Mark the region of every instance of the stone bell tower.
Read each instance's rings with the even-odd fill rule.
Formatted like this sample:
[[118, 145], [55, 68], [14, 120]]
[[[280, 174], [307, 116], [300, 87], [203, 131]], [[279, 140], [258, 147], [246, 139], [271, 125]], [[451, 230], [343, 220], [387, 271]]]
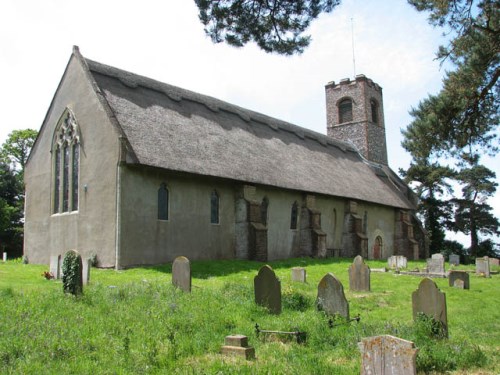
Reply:
[[338, 84], [331, 82], [325, 86], [326, 93], [327, 135], [336, 139], [352, 143], [366, 160], [387, 165], [387, 153], [383, 105], [382, 88], [377, 84], [363, 75], [357, 75], [353, 82], [349, 78], [341, 80]]

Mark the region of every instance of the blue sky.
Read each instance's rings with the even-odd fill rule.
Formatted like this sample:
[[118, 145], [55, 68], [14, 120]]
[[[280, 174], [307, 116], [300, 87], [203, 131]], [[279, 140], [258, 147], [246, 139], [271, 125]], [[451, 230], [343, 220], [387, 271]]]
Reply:
[[[346, 0], [330, 14], [321, 16], [308, 29], [314, 40], [302, 56], [286, 57], [266, 54], [253, 45], [237, 49], [222, 44], [214, 45], [205, 35], [193, 1], [181, 0], [145, 0], [140, 2], [128, 0], [1, 0], [0, 5], [0, 65], [2, 116], [0, 139], [2, 144], [11, 130], [29, 128], [39, 129], [71, 53], [72, 45], [77, 45], [85, 57], [142, 75], [221, 99], [326, 134], [326, 120], [324, 90], [325, 83], [354, 77], [352, 40], [354, 36], [355, 71], [372, 79], [383, 88], [389, 162], [394, 171], [408, 166], [411, 158], [400, 146], [402, 138], [400, 132], [411, 120], [408, 111], [425, 97], [439, 91], [445, 70], [434, 57], [438, 46], [444, 42], [441, 29], [435, 29], [427, 23], [425, 14], [419, 13], [404, 0]], [[500, 216], [500, 197], [498, 193], [490, 202], [495, 208], [496, 215]], [[488, 166], [500, 175], [498, 159], [487, 160]]]

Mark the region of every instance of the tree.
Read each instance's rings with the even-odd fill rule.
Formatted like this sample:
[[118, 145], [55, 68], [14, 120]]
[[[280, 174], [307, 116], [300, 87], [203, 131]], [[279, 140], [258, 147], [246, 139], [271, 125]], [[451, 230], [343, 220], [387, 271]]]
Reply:
[[251, 41], [256, 42], [259, 47], [267, 52], [273, 52], [284, 55], [301, 54], [311, 41], [311, 37], [304, 34], [310, 23], [322, 13], [329, 13], [339, 4], [341, 0], [220, 0], [216, 1], [208, 0], [194, 0], [199, 9], [199, 18], [205, 27], [205, 31], [215, 43], [225, 42], [232, 46], [241, 47]]
[[30, 152], [38, 134], [36, 130], [30, 129], [25, 129], [23, 130], [14, 130], [9, 134], [7, 139], [2, 146], [1, 154], [3, 158], [10, 161], [14, 169], [18, 170], [22, 173], [24, 172], [24, 168]]

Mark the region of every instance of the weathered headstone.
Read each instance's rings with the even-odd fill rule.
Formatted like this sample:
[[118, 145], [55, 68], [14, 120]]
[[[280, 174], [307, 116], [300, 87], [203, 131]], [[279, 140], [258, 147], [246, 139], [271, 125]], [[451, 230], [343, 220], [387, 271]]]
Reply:
[[392, 269], [396, 269], [407, 268], [407, 258], [404, 256], [395, 255], [388, 258], [388, 268]]
[[60, 279], [61, 277], [61, 267], [60, 269], [61, 263], [61, 255], [54, 255], [50, 257], [50, 261], [49, 272], [53, 275], [54, 279]]
[[445, 273], [445, 263], [444, 258], [442, 254], [433, 254], [431, 258], [427, 260], [427, 273], [432, 274], [440, 275], [444, 275]]
[[183, 256], [178, 256], [174, 261], [172, 267], [172, 284], [176, 287], [180, 289], [185, 292], [191, 292], [191, 268], [189, 259]]
[[476, 258], [475, 265], [476, 263], [476, 273], [477, 275], [481, 275], [485, 277], [490, 277], [490, 270], [489, 257], [486, 256], [481, 258]]
[[490, 267], [495, 266], [499, 266], [500, 264], [500, 260], [497, 258], [489, 258], [489, 261]]
[[254, 285], [255, 301], [257, 304], [268, 308], [271, 313], [276, 314], [281, 314], [281, 283], [270, 266], [266, 265], [261, 267], [257, 275], [254, 279]]
[[291, 277], [292, 281], [295, 281], [305, 283], [306, 281], [306, 269], [302, 267], [293, 267], [291, 270]]
[[316, 302], [318, 309], [325, 311], [328, 315], [339, 315], [349, 320], [349, 305], [344, 293], [343, 285], [332, 273], [328, 273], [320, 280], [318, 287], [318, 293]]
[[440, 322], [445, 336], [448, 336], [447, 314], [446, 299], [446, 294], [440, 291], [434, 281], [428, 278], [424, 278], [420, 283], [418, 289], [412, 293], [412, 297], [413, 319], [416, 321], [421, 313], [422, 314], [433, 319], [437, 322]]
[[364, 338], [358, 345], [362, 354], [361, 375], [412, 375], [416, 374], [416, 355], [418, 350], [415, 346], [413, 342], [387, 335]]
[[3, 252], [3, 262], [6, 262], [7, 260], [7, 252]]
[[448, 276], [449, 280], [449, 286], [452, 286], [463, 289], [469, 289], [469, 275], [467, 272], [463, 271], [450, 271]]
[[248, 346], [248, 340], [247, 336], [241, 335], [229, 335], [231, 336], [226, 336], [225, 341], [225, 345], [221, 347], [221, 354], [228, 355], [241, 356], [247, 359], [251, 359], [255, 358], [255, 351], [253, 347]]
[[90, 272], [92, 264], [92, 260], [90, 258], [86, 258], [88, 259], [83, 260], [82, 279], [83, 285], [88, 285], [88, 284], [90, 281]]
[[355, 291], [370, 291], [370, 269], [364, 262], [363, 258], [359, 255], [354, 258], [353, 264], [349, 267], [348, 271], [349, 275], [349, 286], [350, 290]]
[[449, 264], [451, 265], [458, 266], [460, 263], [460, 256], [456, 254], [450, 254], [449, 257]]
[[82, 259], [80, 255], [77, 251], [73, 250], [69, 250], [65, 255], [63, 261], [61, 271], [62, 269], [62, 277], [63, 289], [65, 293], [70, 293], [74, 295], [79, 295], [83, 293], [82, 272]]

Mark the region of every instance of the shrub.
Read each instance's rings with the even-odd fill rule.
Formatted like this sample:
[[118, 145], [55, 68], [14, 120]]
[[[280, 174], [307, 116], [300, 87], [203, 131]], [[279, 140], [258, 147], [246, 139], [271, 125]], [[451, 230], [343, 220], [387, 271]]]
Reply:
[[63, 275], [62, 277], [63, 289], [65, 293], [70, 293], [74, 295], [78, 295], [82, 294], [83, 290], [82, 279], [82, 260], [80, 255], [75, 251], [71, 250], [66, 253], [63, 261], [62, 270]]

